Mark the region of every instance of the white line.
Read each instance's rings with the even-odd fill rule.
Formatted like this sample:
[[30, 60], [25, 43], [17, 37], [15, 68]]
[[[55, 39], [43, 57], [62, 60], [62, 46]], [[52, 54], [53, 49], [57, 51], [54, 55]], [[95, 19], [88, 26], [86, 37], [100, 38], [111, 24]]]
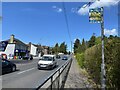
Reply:
[[36, 68], [30, 68], [32, 69], [25, 70], [18, 73], [16, 74], [20, 74], [25, 72], [30, 71]]

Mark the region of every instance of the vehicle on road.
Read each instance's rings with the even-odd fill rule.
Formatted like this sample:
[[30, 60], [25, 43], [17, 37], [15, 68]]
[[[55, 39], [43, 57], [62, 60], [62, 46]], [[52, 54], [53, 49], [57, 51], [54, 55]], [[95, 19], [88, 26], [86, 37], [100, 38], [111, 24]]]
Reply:
[[56, 59], [60, 59], [61, 58], [60, 55], [56, 55]]
[[62, 59], [63, 60], [68, 60], [68, 57], [67, 56], [63, 56]]
[[7, 55], [3, 52], [0, 52], [0, 59], [7, 59]]
[[2, 64], [2, 74], [9, 73], [7, 72], [12, 72], [16, 71], [16, 64], [12, 63], [12, 62], [5, 59], [3, 59], [1, 60]]
[[33, 60], [33, 56], [31, 55], [27, 56], [25, 56], [24, 55], [23, 60]]
[[43, 55], [43, 58], [42, 56], [41, 60], [38, 61], [38, 69], [52, 69], [57, 66], [57, 62], [56, 57], [55, 55]]

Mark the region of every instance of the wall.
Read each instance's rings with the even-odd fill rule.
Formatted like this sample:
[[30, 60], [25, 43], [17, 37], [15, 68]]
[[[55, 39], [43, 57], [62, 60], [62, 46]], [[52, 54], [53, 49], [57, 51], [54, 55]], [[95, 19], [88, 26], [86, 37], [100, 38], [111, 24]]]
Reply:
[[31, 44], [30, 54], [35, 56], [36, 54], [37, 56], [37, 47], [35, 47], [35, 46]]

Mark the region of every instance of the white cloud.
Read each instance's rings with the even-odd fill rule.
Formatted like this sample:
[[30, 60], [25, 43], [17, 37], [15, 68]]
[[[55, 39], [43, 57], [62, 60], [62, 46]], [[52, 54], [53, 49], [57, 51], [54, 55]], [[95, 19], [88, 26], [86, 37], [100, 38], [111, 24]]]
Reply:
[[63, 9], [59, 8], [58, 7], [57, 12], [62, 12], [62, 10]]
[[80, 8], [79, 7], [78, 14], [83, 15], [89, 14], [88, 13], [90, 8], [104, 7], [108, 7], [113, 5], [117, 5], [117, 4], [120, 0], [99, 0], [101, 1], [96, 1], [89, 6], [86, 6], [86, 4], [84, 5]]
[[118, 33], [116, 29], [108, 30], [109, 29], [104, 29], [104, 34], [107, 35], [118, 35]]
[[87, 6], [84, 8], [80, 8], [77, 13], [81, 15], [84, 15], [88, 14], [89, 10], [89, 7]]
[[52, 7], [55, 11], [59, 13], [63, 11], [62, 8], [58, 8], [57, 6], [52, 6]]

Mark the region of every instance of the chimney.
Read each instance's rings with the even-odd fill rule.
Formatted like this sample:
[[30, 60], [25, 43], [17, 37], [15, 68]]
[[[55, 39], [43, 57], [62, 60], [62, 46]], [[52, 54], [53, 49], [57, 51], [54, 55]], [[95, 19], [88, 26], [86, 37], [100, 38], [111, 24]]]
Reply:
[[29, 45], [31, 45], [31, 42], [29, 42]]
[[14, 36], [13, 33], [10, 37], [10, 42], [8, 43], [13, 43], [14, 39]]

